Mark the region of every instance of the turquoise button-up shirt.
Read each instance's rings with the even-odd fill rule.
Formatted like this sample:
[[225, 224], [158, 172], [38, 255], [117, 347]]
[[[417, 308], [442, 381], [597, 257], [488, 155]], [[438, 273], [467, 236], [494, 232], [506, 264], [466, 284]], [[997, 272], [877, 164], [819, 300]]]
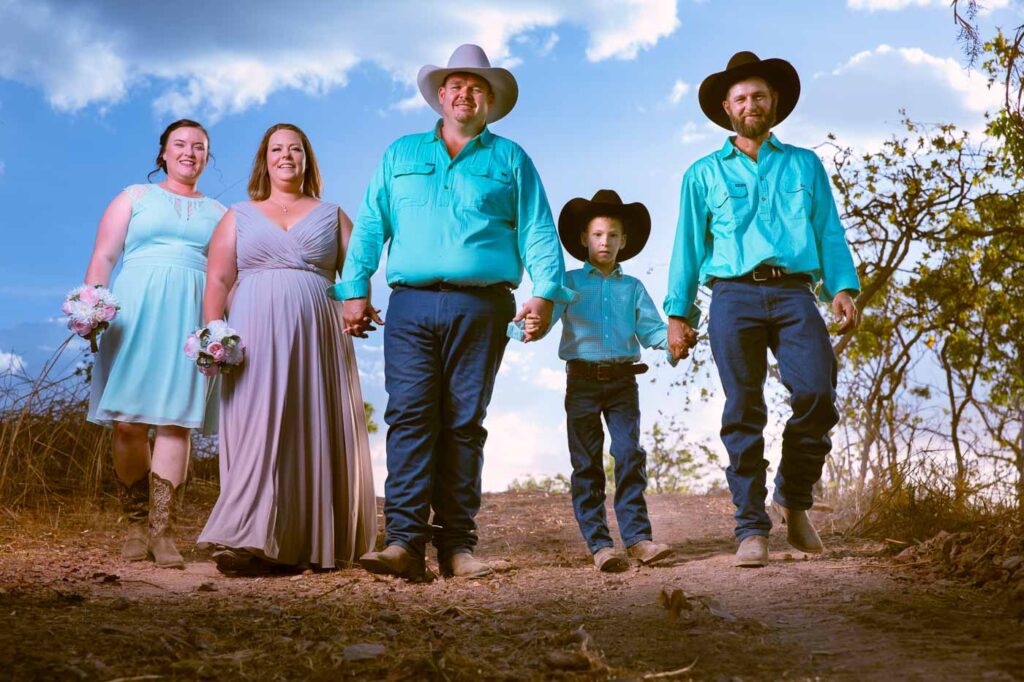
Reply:
[[[587, 261], [583, 268], [567, 272], [567, 286], [579, 294], [579, 298], [570, 305], [556, 304], [553, 314], [552, 325], [560, 319], [562, 323], [562, 333], [558, 356], [563, 360], [582, 360], [590, 362], [637, 362], [641, 357], [641, 347], [667, 350], [667, 325], [661, 317], [656, 305], [641, 281], [623, 273], [620, 264], [607, 276]], [[509, 336], [519, 341], [523, 338], [522, 328], [510, 323]]]
[[404, 136], [389, 146], [368, 188], [353, 229], [340, 282], [328, 290], [331, 297], [342, 300], [368, 296], [369, 280], [378, 267], [383, 248], [388, 242], [387, 281], [389, 285], [425, 286], [443, 282], [461, 286], [485, 286], [503, 282], [517, 287], [522, 280], [524, 265], [533, 283], [533, 295], [557, 302], [570, 302], [574, 293], [564, 287], [565, 268], [559, 241], [545, 192], [531, 158], [515, 143], [485, 130], [468, 142], [455, 158], [451, 158], [440, 135], [440, 121], [430, 133]]
[[743, 276], [762, 263], [779, 267], [790, 273], [805, 273], [823, 284], [820, 297], [827, 302], [843, 289], [859, 294], [859, 280], [833, 198], [827, 174], [818, 156], [811, 150], [783, 144], [773, 134], [761, 145], [756, 162], [736, 148], [731, 137], [720, 150], [695, 162], [685, 174], [681, 189], [679, 217], [669, 271], [669, 286], [663, 309], [668, 316], [684, 317], [696, 328], [701, 312], [695, 305], [698, 285], [717, 279]]

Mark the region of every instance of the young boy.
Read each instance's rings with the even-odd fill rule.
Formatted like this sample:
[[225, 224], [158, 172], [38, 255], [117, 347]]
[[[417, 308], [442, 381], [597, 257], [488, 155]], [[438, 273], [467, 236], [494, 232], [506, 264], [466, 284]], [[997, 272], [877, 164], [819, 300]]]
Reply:
[[[669, 545], [654, 543], [644, 495], [647, 482], [645, 450], [639, 444], [640, 417], [636, 376], [649, 368], [640, 361], [640, 346], [667, 350], [667, 326], [640, 280], [622, 273], [619, 263], [640, 253], [650, 234], [650, 214], [642, 203], [623, 204], [616, 191], [600, 189], [590, 201], [579, 197], [568, 202], [559, 215], [559, 235], [565, 250], [585, 264], [583, 268], [568, 272], [566, 286], [580, 293], [578, 300], [567, 306], [556, 306], [554, 320], [561, 318], [563, 327], [559, 355], [566, 362], [567, 384], [565, 401], [569, 449], [573, 468], [571, 487], [575, 515], [597, 570], [614, 573], [629, 568], [628, 560], [614, 549], [605, 513], [604, 432], [600, 421], [603, 414], [611, 437], [610, 451], [615, 461], [615, 513], [628, 555], [646, 565], [671, 555]], [[540, 316], [529, 315], [524, 320], [523, 330], [534, 336], [539, 330]]]

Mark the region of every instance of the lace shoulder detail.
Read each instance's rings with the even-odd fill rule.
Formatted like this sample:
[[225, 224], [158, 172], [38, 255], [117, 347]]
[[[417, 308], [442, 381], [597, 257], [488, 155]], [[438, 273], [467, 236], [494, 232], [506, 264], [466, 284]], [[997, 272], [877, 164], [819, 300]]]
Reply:
[[152, 188], [152, 184], [135, 184], [125, 187], [123, 191], [134, 204]]

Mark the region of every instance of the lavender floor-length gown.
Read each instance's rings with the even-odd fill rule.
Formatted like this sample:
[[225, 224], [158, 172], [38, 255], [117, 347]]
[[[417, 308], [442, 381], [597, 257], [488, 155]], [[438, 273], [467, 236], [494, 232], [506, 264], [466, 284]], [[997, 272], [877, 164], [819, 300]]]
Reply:
[[325, 569], [354, 561], [374, 544], [376, 532], [376, 515], [367, 432], [355, 356], [351, 341], [343, 332], [340, 310], [324, 293], [333, 282], [338, 255], [338, 207], [324, 201], [286, 232], [271, 221], [251, 202], [235, 204], [238, 284], [230, 309], [229, 324], [239, 332], [246, 346], [246, 361], [238, 373], [224, 377], [221, 396], [220, 447], [220, 495], [198, 542], [247, 549], [267, 559], [290, 565], [315, 565]]

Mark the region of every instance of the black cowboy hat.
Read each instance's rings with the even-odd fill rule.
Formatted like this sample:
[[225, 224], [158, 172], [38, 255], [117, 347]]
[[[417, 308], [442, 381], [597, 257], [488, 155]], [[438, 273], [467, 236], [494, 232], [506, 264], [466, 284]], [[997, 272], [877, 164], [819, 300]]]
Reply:
[[781, 123], [794, 109], [800, 94], [800, 81], [796, 69], [787, 61], [776, 58], [761, 60], [753, 52], [741, 51], [731, 57], [725, 70], [709, 75], [700, 85], [698, 97], [701, 108], [707, 117], [716, 124], [728, 130], [733, 131], [731, 122], [722, 105], [731, 86], [737, 82], [752, 77], [760, 77], [769, 83], [778, 93], [778, 99], [775, 124]]
[[588, 257], [588, 249], [580, 242], [580, 236], [587, 228], [591, 219], [598, 216], [617, 218], [621, 221], [627, 237], [626, 245], [619, 252], [617, 261], [622, 262], [638, 254], [644, 247], [650, 235], [651, 221], [648, 209], [640, 202], [624, 204], [616, 192], [608, 189], [597, 190], [591, 200], [577, 197], [569, 201], [561, 210], [558, 222], [559, 237], [565, 249], [576, 259], [586, 261]]

